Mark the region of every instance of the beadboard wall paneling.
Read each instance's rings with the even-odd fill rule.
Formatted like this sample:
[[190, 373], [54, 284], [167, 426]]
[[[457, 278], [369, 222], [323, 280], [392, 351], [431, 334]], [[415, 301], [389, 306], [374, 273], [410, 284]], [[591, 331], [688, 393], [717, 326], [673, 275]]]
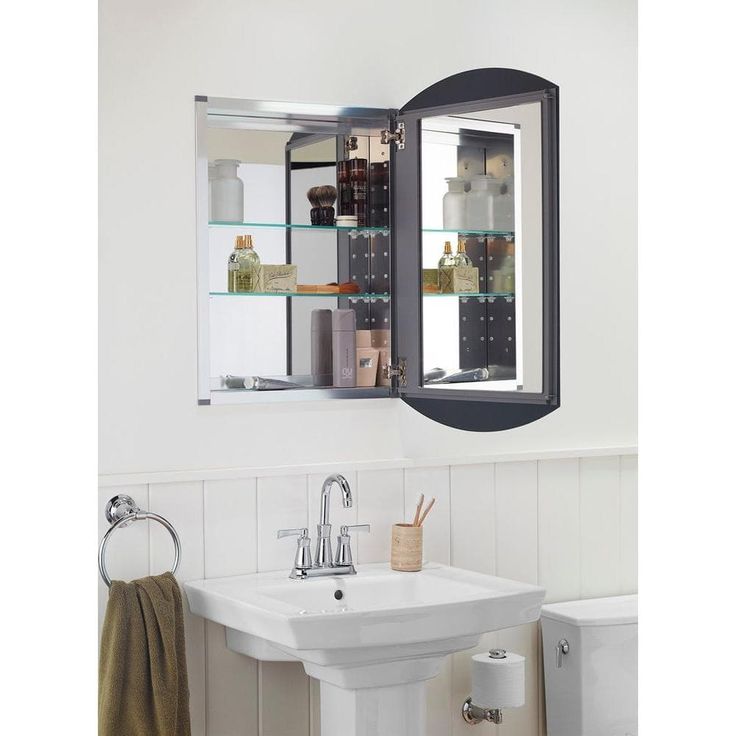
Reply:
[[[636, 592], [637, 516], [637, 456], [606, 456], [455, 464], [444, 459], [434, 466], [374, 469], [345, 470], [355, 497], [352, 509], [343, 509], [338, 488], [333, 489], [331, 516], [333, 523], [371, 523], [371, 534], [356, 534], [353, 547], [359, 564], [389, 560], [391, 523], [412, 518], [418, 492], [438, 498], [425, 529], [425, 558], [466, 568], [545, 586], [548, 601]], [[182, 561], [177, 576], [180, 581], [289, 568], [293, 558], [294, 539], [276, 540], [276, 531], [283, 527], [316, 526], [323, 474], [276, 474], [268, 476], [101, 487], [98, 496], [100, 537], [108, 529], [103, 510], [108, 498], [120, 492], [133, 496], [139, 505], [169, 518], [182, 538]], [[226, 649], [224, 628], [185, 612], [193, 735], [202, 736], [319, 736], [319, 683], [308, 678], [299, 663], [260, 663]], [[428, 736], [464, 736], [469, 731], [460, 716], [460, 706], [470, 691], [470, 655], [499, 645], [527, 657], [526, 706], [505, 711], [503, 729], [487, 723], [475, 728], [479, 734], [514, 736], [545, 736], [543, 668], [538, 623], [486, 634], [474, 651], [458, 653], [447, 659], [439, 676], [428, 683]], [[129, 579], [168, 569], [173, 556], [169, 534], [154, 523], [138, 522], [113, 534], [106, 559], [111, 577]], [[100, 581], [99, 609], [102, 622], [108, 590]]]

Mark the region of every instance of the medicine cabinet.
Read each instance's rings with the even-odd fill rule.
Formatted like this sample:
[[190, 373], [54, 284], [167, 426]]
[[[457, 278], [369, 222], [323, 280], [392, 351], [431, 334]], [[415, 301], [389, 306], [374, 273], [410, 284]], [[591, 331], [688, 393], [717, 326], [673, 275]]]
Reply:
[[[368, 398], [399, 398], [428, 417], [452, 427], [478, 431], [504, 430], [539, 419], [559, 406], [558, 149], [558, 87], [529, 73], [506, 69], [480, 69], [454, 75], [425, 89], [399, 110], [195, 97], [198, 330], [198, 398], [201, 405]], [[355, 353], [342, 355], [346, 328], [348, 345], [355, 339]]]

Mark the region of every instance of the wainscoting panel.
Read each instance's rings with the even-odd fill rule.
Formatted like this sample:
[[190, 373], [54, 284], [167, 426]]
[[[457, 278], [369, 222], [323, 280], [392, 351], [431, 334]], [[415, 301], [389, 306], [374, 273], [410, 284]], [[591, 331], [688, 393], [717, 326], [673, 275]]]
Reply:
[[[637, 456], [608, 455], [573, 458], [449, 464], [447, 458], [418, 467], [344, 470], [355, 496], [352, 509], [343, 509], [339, 489], [332, 490], [331, 513], [333, 532], [340, 523], [371, 523], [371, 533], [355, 535], [354, 550], [358, 564], [389, 560], [391, 523], [412, 518], [418, 492], [438, 499], [425, 527], [425, 558], [465, 568], [543, 585], [549, 602], [635, 592], [637, 583]], [[176, 526], [183, 543], [182, 561], [177, 576], [180, 581], [290, 568], [295, 540], [276, 540], [278, 528], [308, 526], [314, 538], [324, 475], [275, 473], [263, 476], [157, 483], [101, 487], [98, 498], [100, 536], [105, 533], [104, 505], [116, 492], [132, 495], [140, 506], [164, 515]], [[193, 736], [319, 736], [319, 683], [308, 678], [299, 663], [260, 663], [226, 649], [224, 628], [193, 616], [185, 612]], [[499, 646], [527, 657], [526, 706], [505, 711], [502, 728], [487, 723], [475, 728], [472, 733], [501, 736], [545, 736], [544, 693], [540, 628], [537, 623], [485, 635], [475, 649], [448, 657], [439, 676], [428, 684], [428, 736], [465, 736], [469, 730], [460, 717], [460, 705], [470, 692], [470, 655]], [[129, 579], [163, 571], [171, 565], [171, 543], [166, 531], [151, 523], [139, 522], [115, 533], [108, 548], [108, 566], [112, 578]], [[108, 589], [100, 581], [99, 596], [100, 622], [104, 614]]]

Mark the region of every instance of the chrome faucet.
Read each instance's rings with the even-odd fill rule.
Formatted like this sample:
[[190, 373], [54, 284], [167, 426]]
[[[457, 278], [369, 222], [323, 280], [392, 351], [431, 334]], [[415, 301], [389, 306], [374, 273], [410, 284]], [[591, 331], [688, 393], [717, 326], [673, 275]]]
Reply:
[[320, 506], [320, 516], [317, 528], [317, 545], [314, 566], [318, 568], [327, 567], [332, 567], [334, 563], [331, 544], [331, 525], [329, 519], [331, 489], [333, 484], [339, 485], [342, 495], [344, 508], [352, 508], [352, 493], [349, 485], [345, 477], [339, 474], [332, 474], [326, 478], [322, 486]]
[[352, 493], [347, 481], [341, 474], [332, 474], [326, 478], [322, 486], [320, 506], [320, 516], [317, 528], [316, 558], [313, 565], [312, 560], [308, 532], [306, 528], [285, 529], [277, 531], [277, 537], [298, 536], [297, 550], [290, 578], [302, 579], [332, 575], [355, 575], [356, 571], [353, 563], [350, 542], [350, 531], [370, 531], [370, 525], [366, 524], [341, 526], [338, 538], [337, 561], [333, 559], [331, 540], [331, 525], [329, 520], [330, 494], [333, 483], [339, 485], [342, 492], [343, 505], [346, 509], [352, 507]]

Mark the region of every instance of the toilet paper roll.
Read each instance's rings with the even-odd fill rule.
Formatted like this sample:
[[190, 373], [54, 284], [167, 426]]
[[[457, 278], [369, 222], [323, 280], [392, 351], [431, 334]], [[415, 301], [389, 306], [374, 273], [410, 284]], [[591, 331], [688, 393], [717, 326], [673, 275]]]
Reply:
[[524, 705], [525, 699], [525, 657], [508, 651], [505, 657], [498, 659], [490, 657], [488, 652], [472, 656], [472, 701], [474, 705], [489, 708], [520, 707]]

